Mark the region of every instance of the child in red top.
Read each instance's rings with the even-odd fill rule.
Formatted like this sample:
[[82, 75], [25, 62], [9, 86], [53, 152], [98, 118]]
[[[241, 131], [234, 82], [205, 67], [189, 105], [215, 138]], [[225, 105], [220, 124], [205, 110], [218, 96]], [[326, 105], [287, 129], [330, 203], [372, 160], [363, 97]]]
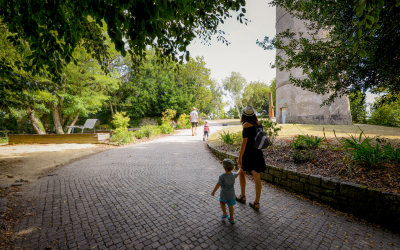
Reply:
[[210, 129], [207, 121], [205, 121], [204, 128], [203, 142], [204, 140], [205, 142], [205, 138], [207, 135], [207, 140], [208, 142], [209, 132], [210, 134]]

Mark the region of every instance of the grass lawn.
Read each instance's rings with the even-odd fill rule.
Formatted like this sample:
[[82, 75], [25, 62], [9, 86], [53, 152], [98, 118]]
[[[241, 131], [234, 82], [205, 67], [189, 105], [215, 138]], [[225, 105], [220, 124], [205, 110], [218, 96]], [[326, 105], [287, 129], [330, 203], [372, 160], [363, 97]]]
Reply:
[[[282, 128], [279, 132], [278, 138], [291, 138], [295, 136], [300, 134], [305, 135], [307, 134], [322, 137], [324, 136], [324, 130], [327, 138], [334, 138], [335, 136], [333, 131], [335, 131], [338, 137], [344, 137], [357, 136], [363, 131], [366, 136], [371, 137], [377, 137], [386, 138], [393, 142], [400, 143], [400, 128], [382, 126], [365, 124], [343, 125], [324, 125], [302, 124], [278, 124], [278, 126]], [[219, 133], [223, 133], [221, 131], [238, 132], [242, 130], [241, 126], [230, 126], [225, 128], [217, 133], [211, 135], [210, 140], [215, 140], [219, 138]], [[239, 119], [233, 120], [228, 120], [227, 125], [236, 125], [240, 124]]]

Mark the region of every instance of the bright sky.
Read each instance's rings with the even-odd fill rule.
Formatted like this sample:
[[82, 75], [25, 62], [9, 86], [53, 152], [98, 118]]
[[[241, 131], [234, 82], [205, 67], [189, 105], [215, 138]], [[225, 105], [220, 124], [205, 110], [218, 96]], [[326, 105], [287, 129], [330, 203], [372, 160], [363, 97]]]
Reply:
[[[270, 7], [267, 0], [252, 0], [246, 2], [246, 16], [250, 21], [247, 26], [236, 20], [236, 13], [232, 14], [232, 18], [225, 21], [225, 23], [218, 28], [226, 32], [225, 38], [232, 43], [227, 46], [222, 43], [217, 41], [215, 36], [211, 41], [211, 45], [204, 45], [200, 39], [196, 39], [190, 44], [189, 49], [191, 57], [203, 56], [205, 60], [207, 68], [211, 69], [211, 77], [220, 83], [234, 71], [239, 73], [244, 76], [248, 83], [252, 81], [262, 81], [268, 83], [276, 76], [276, 70], [272, 69], [270, 65], [275, 61], [276, 50], [266, 51], [255, 43], [258, 40], [263, 40], [265, 36], [274, 37], [276, 33], [275, 27], [276, 15], [275, 7]], [[367, 103], [373, 103], [376, 95], [367, 92]]]
[[232, 71], [239, 72], [246, 79], [248, 83], [252, 81], [262, 81], [268, 83], [276, 76], [275, 69], [271, 68], [270, 64], [274, 62], [275, 56], [275, 50], [271, 51], [266, 51], [255, 43], [257, 39], [263, 40], [265, 36], [275, 37], [275, 7], [268, 6], [268, 0], [252, 0], [246, 2], [246, 17], [251, 21], [245, 25], [236, 20], [236, 14], [234, 13], [231, 19], [224, 21], [226, 22], [218, 27], [226, 33], [225, 38], [232, 43], [227, 46], [213, 38], [210, 46], [203, 44], [200, 39], [193, 40], [188, 49], [190, 52], [191, 57], [203, 56], [205, 60], [207, 68], [211, 69], [211, 77], [221, 83], [223, 79], [229, 76]]

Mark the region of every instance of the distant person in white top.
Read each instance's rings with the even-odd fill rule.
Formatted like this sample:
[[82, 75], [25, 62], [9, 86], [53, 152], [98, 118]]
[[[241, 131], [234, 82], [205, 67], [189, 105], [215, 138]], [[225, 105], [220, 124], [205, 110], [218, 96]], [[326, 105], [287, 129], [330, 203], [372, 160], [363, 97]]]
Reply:
[[199, 120], [198, 114], [195, 107], [193, 107], [193, 109], [191, 113], [190, 114], [190, 119], [192, 126], [192, 136], [197, 135], [197, 127]]

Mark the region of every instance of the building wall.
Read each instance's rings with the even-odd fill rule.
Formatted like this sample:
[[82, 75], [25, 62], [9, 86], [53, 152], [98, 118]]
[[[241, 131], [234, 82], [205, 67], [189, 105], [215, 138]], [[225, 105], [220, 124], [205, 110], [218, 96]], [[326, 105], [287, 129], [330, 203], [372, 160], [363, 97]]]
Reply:
[[[277, 70], [276, 75], [276, 85], [276, 119], [278, 123], [283, 123], [283, 115], [286, 111], [285, 123], [327, 124], [352, 124], [350, 109], [350, 104], [347, 96], [337, 99], [329, 106], [321, 106], [322, 102], [327, 99], [329, 95], [319, 95], [292, 85], [289, 81], [289, 77], [291, 73], [295, 78], [306, 78], [301, 69], [293, 69], [289, 72]], [[277, 14], [276, 32], [279, 33], [289, 29], [298, 32], [306, 32], [306, 29], [302, 20], [291, 17], [286, 11], [278, 7], [276, 8]], [[277, 54], [282, 55], [283, 51], [277, 49]], [[321, 33], [321, 38], [324, 36]]]

